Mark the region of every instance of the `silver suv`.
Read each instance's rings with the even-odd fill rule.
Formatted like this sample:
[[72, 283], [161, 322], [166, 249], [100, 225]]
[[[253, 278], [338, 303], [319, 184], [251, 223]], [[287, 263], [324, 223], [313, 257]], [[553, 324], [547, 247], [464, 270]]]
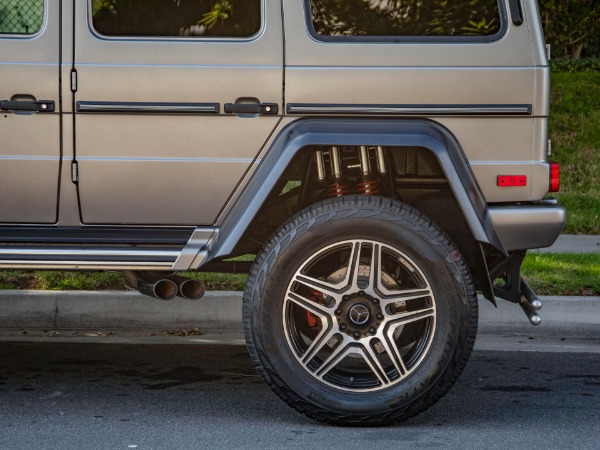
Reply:
[[[174, 274], [181, 271], [249, 272], [243, 304], [244, 327], [250, 355], [263, 378], [281, 399], [309, 417], [336, 424], [384, 424], [402, 420], [426, 409], [447, 392], [461, 372], [472, 349], [477, 327], [477, 292], [493, 303], [497, 297], [519, 304], [535, 326], [541, 304], [519, 273], [526, 250], [552, 245], [565, 224], [565, 210], [544, 196], [559, 189], [558, 166], [548, 162], [549, 67], [536, 0], [0, 0], [1, 117], [0, 164], [0, 266], [5, 269], [123, 270], [142, 292], [163, 299], [201, 297], [201, 284]], [[246, 254], [256, 255], [253, 264], [231, 258]]]

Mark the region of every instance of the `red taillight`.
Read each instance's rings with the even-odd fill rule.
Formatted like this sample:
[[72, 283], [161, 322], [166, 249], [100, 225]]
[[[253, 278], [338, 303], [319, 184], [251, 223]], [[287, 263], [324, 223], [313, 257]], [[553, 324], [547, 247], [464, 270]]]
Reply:
[[560, 167], [558, 163], [551, 162], [549, 165], [550, 170], [549, 183], [549, 192], [558, 192], [560, 188]]

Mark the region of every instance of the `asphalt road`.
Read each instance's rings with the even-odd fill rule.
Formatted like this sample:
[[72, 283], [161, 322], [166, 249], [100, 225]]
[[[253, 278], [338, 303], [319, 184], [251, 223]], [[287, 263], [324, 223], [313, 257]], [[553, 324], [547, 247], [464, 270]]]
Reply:
[[244, 347], [239, 345], [179, 345], [30, 342], [0, 342], [0, 449], [157, 449], [332, 448], [340, 449], [421, 448], [500, 449], [515, 448], [600, 449], [600, 353], [485, 351], [476, 351], [462, 377], [448, 395], [426, 413], [394, 427], [378, 428], [342, 428], [322, 425], [299, 415], [276, 398], [254, 371]]

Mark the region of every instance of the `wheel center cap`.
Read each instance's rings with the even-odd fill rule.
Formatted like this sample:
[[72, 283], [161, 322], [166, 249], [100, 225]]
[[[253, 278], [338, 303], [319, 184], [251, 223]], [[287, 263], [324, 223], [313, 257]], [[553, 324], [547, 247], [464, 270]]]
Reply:
[[348, 312], [349, 319], [356, 325], [363, 325], [369, 321], [370, 317], [370, 311], [368, 307], [362, 303], [358, 303], [351, 307]]

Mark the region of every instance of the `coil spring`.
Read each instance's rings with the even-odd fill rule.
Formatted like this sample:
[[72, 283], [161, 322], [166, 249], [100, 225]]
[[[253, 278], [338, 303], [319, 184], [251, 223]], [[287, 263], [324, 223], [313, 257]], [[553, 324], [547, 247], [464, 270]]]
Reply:
[[329, 186], [329, 196], [330, 198], [343, 196], [343, 195], [347, 195], [351, 193], [349, 186], [341, 183], [342, 182], [337, 181], [332, 183]]
[[377, 181], [373, 180], [369, 181], [365, 181], [357, 184], [357, 192], [363, 195], [375, 195], [379, 194], [379, 185]]

